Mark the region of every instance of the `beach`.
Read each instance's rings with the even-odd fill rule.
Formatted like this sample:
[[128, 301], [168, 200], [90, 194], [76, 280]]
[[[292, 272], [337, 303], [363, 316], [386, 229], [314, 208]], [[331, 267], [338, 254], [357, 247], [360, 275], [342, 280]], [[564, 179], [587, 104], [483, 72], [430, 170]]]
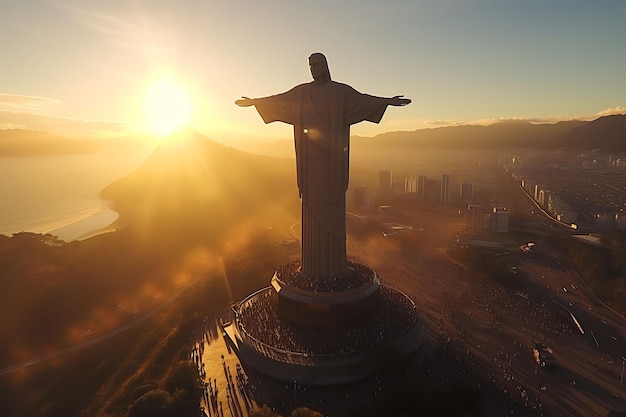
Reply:
[[9, 236], [19, 232], [49, 233], [65, 241], [81, 240], [111, 229], [111, 225], [117, 220], [118, 214], [111, 208], [112, 202], [103, 199], [98, 195], [104, 187], [135, 169], [144, 159], [146, 155], [137, 154], [107, 153], [46, 156], [22, 156], [18, 157], [0, 156], [0, 233]]
[[118, 213], [110, 209], [105, 210], [83, 218], [77, 219], [61, 227], [47, 233], [49, 233], [57, 237], [61, 240], [69, 242], [76, 240], [83, 240], [97, 235], [116, 230], [112, 226], [119, 216]]
[[118, 213], [104, 205], [99, 201], [95, 199], [90, 204], [80, 207], [70, 205], [65, 210], [57, 211], [48, 211], [44, 208], [25, 213], [17, 217], [4, 218], [5, 223], [0, 223], [0, 234], [11, 236], [16, 233], [25, 232], [45, 234], [51, 234], [61, 240], [68, 242], [85, 239], [102, 233], [114, 230], [113, 225], [119, 217]]

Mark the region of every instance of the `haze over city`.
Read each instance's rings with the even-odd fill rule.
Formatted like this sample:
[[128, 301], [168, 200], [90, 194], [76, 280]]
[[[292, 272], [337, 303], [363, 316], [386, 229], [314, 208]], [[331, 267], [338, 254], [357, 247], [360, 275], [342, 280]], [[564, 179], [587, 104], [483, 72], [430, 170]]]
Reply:
[[513, 119], [546, 122], [580, 118], [585, 120], [625, 111], [626, 82], [623, 76], [626, 58], [621, 52], [626, 34], [626, 4], [614, 1], [503, 2], [499, 1], [320, 1], [227, 2], [211, 1], [114, 1], [106, 2], [37, 0], [4, 4], [0, 20], [0, 46], [3, 52], [3, 74], [0, 89], [0, 127], [48, 131], [74, 138], [122, 136], [138, 131], [165, 134], [184, 124], [222, 143], [290, 138], [291, 128], [276, 123], [261, 129], [255, 112], [242, 112], [231, 103], [242, 95], [257, 97], [283, 92], [297, 84], [310, 81], [306, 58], [315, 51], [326, 53], [334, 80], [348, 83], [361, 92], [386, 96], [405, 94], [414, 104], [403, 110], [391, 109], [381, 124], [363, 123], [352, 128], [353, 135], [370, 136], [385, 132]]

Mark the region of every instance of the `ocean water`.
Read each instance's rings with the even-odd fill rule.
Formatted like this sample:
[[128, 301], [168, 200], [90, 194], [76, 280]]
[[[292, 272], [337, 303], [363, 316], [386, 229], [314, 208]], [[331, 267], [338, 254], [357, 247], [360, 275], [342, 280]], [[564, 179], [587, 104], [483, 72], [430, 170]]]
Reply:
[[148, 155], [147, 151], [133, 152], [115, 152], [50, 156], [0, 156], [0, 234], [10, 235], [21, 232], [50, 233], [68, 241], [84, 238], [117, 220], [117, 213], [110, 209], [110, 202], [100, 198], [98, 194], [104, 187], [139, 167]]

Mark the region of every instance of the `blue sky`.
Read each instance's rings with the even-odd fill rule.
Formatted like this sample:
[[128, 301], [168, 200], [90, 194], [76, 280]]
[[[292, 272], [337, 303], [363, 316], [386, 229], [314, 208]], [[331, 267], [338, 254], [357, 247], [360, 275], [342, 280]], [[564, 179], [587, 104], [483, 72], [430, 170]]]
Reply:
[[2, 54], [2, 76], [0, 80], [0, 128], [18, 127], [51, 130], [69, 136], [96, 136], [104, 132], [120, 134], [141, 124], [143, 100], [152, 83], [165, 76], [177, 82], [192, 98], [195, 107], [190, 126], [220, 142], [290, 138], [291, 127], [277, 124], [265, 125], [253, 109], [240, 109], [232, 103], [241, 95], [259, 97], [284, 91], [299, 83], [311, 81], [306, 59], [311, 52], [325, 52], [334, 80], [347, 83], [363, 92], [383, 96], [403, 94], [414, 101], [409, 107], [390, 108], [379, 125], [364, 123], [354, 126], [351, 133], [367, 136], [394, 130], [405, 130], [507, 119], [550, 121], [578, 118], [591, 119], [603, 114], [626, 113], [626, 56], [624, 52], [626, 1], [475, 0], [304, 1], [125, 0], [95, 1], [75, 0], [26, 0], [4, 2], [0, 16], [0, 50]]

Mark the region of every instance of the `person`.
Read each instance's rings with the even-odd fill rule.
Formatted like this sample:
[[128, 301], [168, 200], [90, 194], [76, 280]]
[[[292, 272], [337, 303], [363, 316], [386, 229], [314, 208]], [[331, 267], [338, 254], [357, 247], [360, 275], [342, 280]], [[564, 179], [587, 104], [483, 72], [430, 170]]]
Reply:
[[349, 146], [350, 126], [365, 120], [375, 123], [379, 122], [388, 106], [404, 106], [410, 104], [411, 100], [400, 95], [389, 98], [379, 97], [361, 93], [348, 85], [332, 81], [326, 58], [322, 53], [313, 53], [308, 60], [313, 81], [298, 85], [284, 93], [260, 98], [243, 97], [234, 103], [243, 107], [254, 106], [266, 124], [277, 120], [294, 126], [297, 183], [302, 204], [302, 232], [301, 273], [308, 277], [316, 279], [337, 279], [345, 276], [348, 272], [345, 241], [346, 237], [346, 217], [345, 198], [349, 177]]

